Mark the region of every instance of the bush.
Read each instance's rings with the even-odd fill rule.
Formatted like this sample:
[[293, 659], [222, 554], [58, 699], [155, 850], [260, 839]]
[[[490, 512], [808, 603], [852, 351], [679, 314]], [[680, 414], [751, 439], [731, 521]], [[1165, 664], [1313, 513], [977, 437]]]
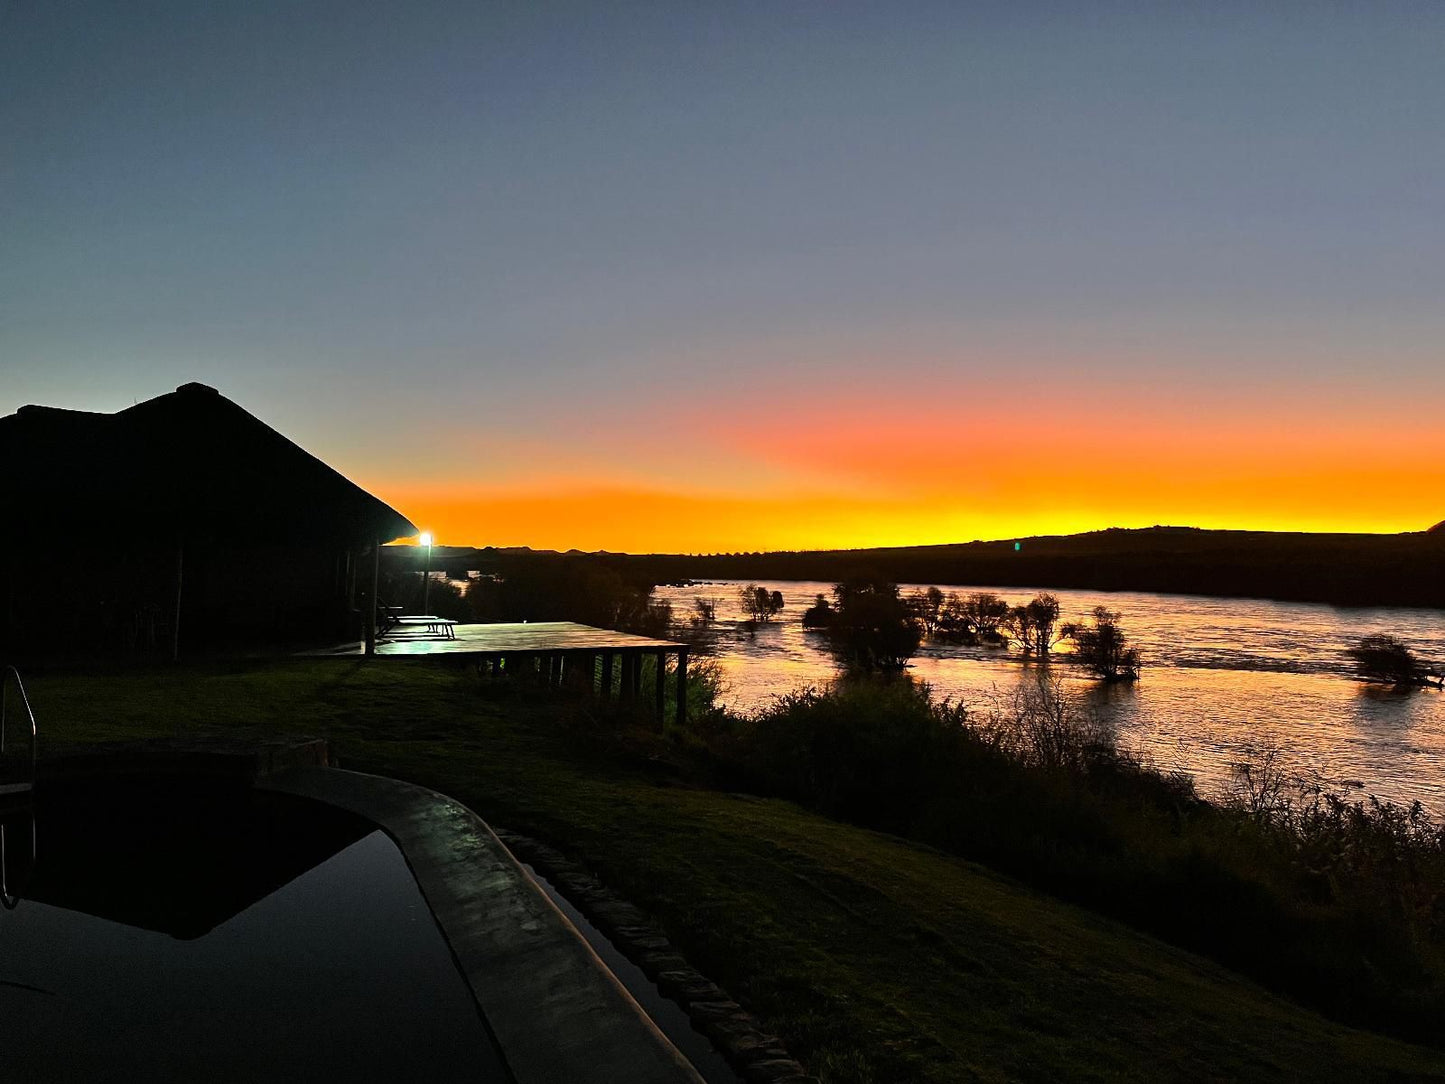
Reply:
[[1356, 646], [1346, 651], [1355, 664], [1356, 673], [1362, 680], [1393, 685], [1399, 687], [1440, 683], [1440, 676], [1425, 666], [1403, 642], [1393, 636], [1377, 634], [1363, 637]]
[[827, 635], [830, 650], [845, 671], [868, 673], [877, 671], [890, 672], [901, 671], [918, 648], [922, 634], [920, 626], [908, 603], [900, 597], [898, 587], [894, 584], [864, 577], [845, 580], [834, 588], [835, 604], [831, 616], [821, 628]]
[[946, 774], [959, 758], [958, 745], [970, 737], [959, 723], [964, 715], [962, 708], [932, 703], [927, 686], [900, 679], [887, 682], [845, 682], [826, 692], [812, 689], [779, 697], [774, 704], [746, 722], [741, 734], [744, 764], [750, 776], [771, 793], [793, 798], [831, 815], [904, 834], [916, 825], [923, 801], [950, 784]]
[[771, 621], [785, 606], [785, 601], [780, 591], [775, 590], [771, 592], [755, 584], [749, 584], [738, 589], [739, 601], [747, 619], [755, 623]]
[[813, 605], [806, 610], [802, 617], [802, 628], [813, 630], [824, 630], [830, 625], [835, 615], [831, 605], [823, 594], [817, 594]]
[[1119, 614], [1101, 605], [1093, 610], [1093, 625], [1071, 623], [1063, 626], [1062, 635], [1074, 641], [1073, 660], [1101, 679], [1109, 682], [1138, 680], [1140, 670], [1140, 661], [1138, 649], [1127, 646], [1127, 639], [1118, 622]]
[[1059, 604], [1055, 595], [1042, 593], [1025, 605], [1011, 608], [999, 623], [998, 628], [1009, 640], [1019, 644], [1024, 654], [1047, 658], [1060, 637], [1056, 625], [1059, 614]]

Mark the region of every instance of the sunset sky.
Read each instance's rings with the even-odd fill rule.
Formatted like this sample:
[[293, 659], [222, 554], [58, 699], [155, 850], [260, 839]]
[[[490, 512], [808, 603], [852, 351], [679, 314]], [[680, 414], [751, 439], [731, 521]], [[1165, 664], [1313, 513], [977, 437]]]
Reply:
[[195, 379], [212, 385], [451, 544], [701, 551], [926, 543], [1160, 523], [1274, 529], [1421, 530], [1445, 515], [1445, 5], [1434, 3], [808, 3], [506, 4], [474, 2], [0, 2], [0, 415], [29, 402], [113, 411]]

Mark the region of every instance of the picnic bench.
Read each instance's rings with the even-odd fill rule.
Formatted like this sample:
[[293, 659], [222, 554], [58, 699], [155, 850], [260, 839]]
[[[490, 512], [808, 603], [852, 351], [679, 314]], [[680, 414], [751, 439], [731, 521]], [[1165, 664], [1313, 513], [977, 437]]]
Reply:
[[439, 635], [447, 639], [455, 639], [454, 628], [458, 621], [431, 615], [409, 615], [397, 617], [394, 622], [394, 626], [424, 628], [430, 634]]
[[441, 636], [446, 639], [455, 639], [455, 620], [432, 615], [405, 615], [401, 613], [401, 607], [391, 606], [378, 606], [377, 611], [379, 628], [378, 635], [383, 636], [398, 628], [420, 629], [431, 635]]

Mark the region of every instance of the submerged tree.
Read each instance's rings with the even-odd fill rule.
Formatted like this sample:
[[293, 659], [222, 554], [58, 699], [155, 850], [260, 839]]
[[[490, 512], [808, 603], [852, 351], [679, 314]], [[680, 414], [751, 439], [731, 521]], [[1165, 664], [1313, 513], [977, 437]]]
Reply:
[[1099, 605], [1093, 611], [1093, 624], [1067, 623], [1060, 629], [1061, 636], [1072, 639], [1075, 647], [1073, 659], [1107, 682], [1138, 680], [1141, 662], [1137, 648], [1127, 646], [1127, 640], [1118, 622], [1119, 614]]
[[944, 593], [936, 586], [931, 586], [925, 589], [916, 590], [908, 596], [907, 603], [910, 609], [925, 635], [933, 636], [939, 628], [941, 610], [945, 600]]
[[1059, 606], [1057, 598], [1050, 593], [1041, 593], [1025, 605], [1011, 608], [998, 624], [999, 630], [1010, 640], [1019, 644], [1024, 654], [1046, 659], [1062, 635], [1057, 629]]
[[919, 646], [922, 636], [920, 623], [906, 600], [900, 597], [898, 587], [888, 582], [865, 577], [847, 580], [836, 585], [834, 591], [835, 604], [831, 619], [825, 627], [830, 649], [841, 664], [848, 669], [867, 672], [902, 670]]
[[802, 626], [806, 629], [819, 630], [826, 629], [831, 623], [835, 612], [824, 594], [819, 593], [815, 597], [814, 604], [805, 611], [802, 618]]
[[1402, 687], [1409, 686], [1442, 685], [1441, 675], [1423, 664], [1403, 642], [1394, 636], [1382, 634], [1364, 636], [1355, 647], [1348, 649], [1347, 653], [1354, 662], [1356, 673], [1362, 680]]
[[1000, 624], [1010, 613], [1008, 602], [991, 592], [975, 592], [963, 597], [953, 591], [944, 599], [938, 613], [936, 634], [941, 637], [972, 643], [999, 643], [1003, 639], [999, 631]]
[[754, 622], [768, 622], [784, 608], [784, 600], [780, 591], [770, 591], [753, 583], [739, 588], [739, 599], [748, 619]]
[[968, 595], [963, 604], [963, 613], [978, 638], [985, 641], [995, 641], [999, 639], [999, 626], [1009, 613], [1008, 603], [996, 594], [989, 592], [973, 592]]

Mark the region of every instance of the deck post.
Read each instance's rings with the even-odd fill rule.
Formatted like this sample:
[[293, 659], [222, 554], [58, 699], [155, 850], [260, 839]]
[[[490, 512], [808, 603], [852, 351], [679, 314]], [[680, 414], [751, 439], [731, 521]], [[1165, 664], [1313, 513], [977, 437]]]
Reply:
[[634, 699], [640, 698], [642, 686], [642, 667], [643, 655], [640, 650], [633, 650], [633, 657], [632, 682], [633, 695]]
[[676, 697], [676, 709], [675, 713], [676, 723], [679, 728], [685, 727], [687, 720], [687, 673], [688, 651], [685, 647], [678, 650]]
[[623, 704], [630, 705], [634, 702], [636, 693], [635, 674], [637, 667], [637, 654], [631, 650], [623, 650], [621, 654], [620, 700]]
[[177, 661], [179, 657], [180, 629], [182, 606], [183, 560], [183, 541], [178, 538], [176, 552], [174, 606], [172, 637], [172, 660]]
[[377, 604], [377, 594], [379, 583], [379, 541], [374, 541], [372, 548], [373, 555], [371, 583], [368, 605], [368, 612], [365, 624], [365, 644], [364, 655], [374, 657], [376, 645]]
[[610, 702], [612, 698], [615, 658], [615, 652], [611, 650], [603, 651], [601, 679], [601, 698], [604, 703]]
[[666, 661], [666, 652], [660, 649], [655, 654], [656, 663], [655, 686], [655, 700], [656, 716], [660, 729], [665, 725]]

